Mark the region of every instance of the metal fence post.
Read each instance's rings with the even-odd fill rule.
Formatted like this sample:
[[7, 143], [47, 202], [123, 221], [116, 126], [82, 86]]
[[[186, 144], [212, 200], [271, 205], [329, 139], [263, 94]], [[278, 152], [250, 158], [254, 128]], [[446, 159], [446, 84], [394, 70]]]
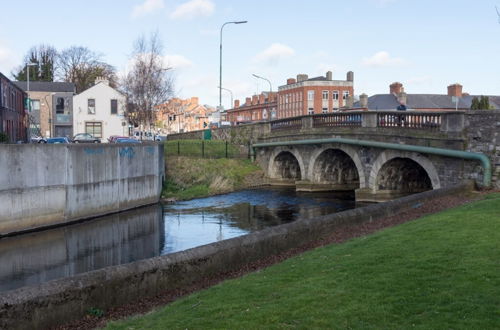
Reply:
[[226, 139], [225, 144], [225, 158], [228, 158], [228, 142]]
[[177, 152], [179, 156], [180, 154], [180, 140], [178, 140], [177, 147]]
[[204, 140], [201, 140], [201, 144], [202, 158], [204, 158]]

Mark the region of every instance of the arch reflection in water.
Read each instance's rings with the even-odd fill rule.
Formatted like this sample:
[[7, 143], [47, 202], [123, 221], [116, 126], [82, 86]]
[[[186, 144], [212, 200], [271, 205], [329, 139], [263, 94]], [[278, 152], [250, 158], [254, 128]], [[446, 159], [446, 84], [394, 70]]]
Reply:
[[106, 267], [158, 256], [164, 243], [164, 239], [162, 211], [160, 205], [155, 205], [108, 216], [74, 225], [18, 236], [0, 239], [0, 292], [32, 284], [36, 284], [58, 278], [65, 277]]
[[337, 200], [331, 192], [316, 193], [298, 192], [294, 189], [278, 188], [268, 188], [264, 189], [247, 190], [223, 195], [177, 203], [165, 206], [164, 210], [165, 224], [165, 245], [161, 253], [166, 254], [242, 235], [265, 228], [291, 222], [299, 218], [308, 219], [353, 208], [356, 206], [354, 201]]

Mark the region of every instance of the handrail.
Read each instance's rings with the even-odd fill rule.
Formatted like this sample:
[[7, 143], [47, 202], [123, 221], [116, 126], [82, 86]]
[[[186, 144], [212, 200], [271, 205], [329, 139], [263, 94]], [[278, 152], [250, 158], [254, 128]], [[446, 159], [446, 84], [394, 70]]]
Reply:
[[330, 138], [326, 139], [317, 139], [273, 142], [252, 144], [252, 153], [255, 155], [255, 148], [271, 147], [278, 146], [303, 145], [309, 145], [327, 143], [336, 143], [378, 148], [416, 152], [428, 154], [479, 161], [484, 169], [483, 184], [486, 187], [490, 187], [491, 183], [492, 172], [490, 159], [485, 155], [481, 153], [477, 153], [455, 150], [439, 148], [412, 145], [389, 143], [384, 142], [360, 140], [341, 138]]

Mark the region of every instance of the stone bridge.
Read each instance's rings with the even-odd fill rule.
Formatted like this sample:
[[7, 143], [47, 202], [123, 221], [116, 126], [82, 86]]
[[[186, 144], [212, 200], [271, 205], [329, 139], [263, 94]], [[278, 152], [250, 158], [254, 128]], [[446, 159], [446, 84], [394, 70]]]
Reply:
[[485, 110], [481, 111], [445, 111], [441, 112], [393, 111], [355, 111], [297, 117], [256, 124], [221, 129], [212, 131], [213, 137], [241, 143], [252, 142], [255, 159], [264, 170], [271, 184], [296, 186], [298, 190], [315, 191], [322, 190], [355, 192], [357, 200], [374, 201], [383, 201], [418, 192], [450, 186], [471, 179], [480, 185], [500, 187], [500, 111]]

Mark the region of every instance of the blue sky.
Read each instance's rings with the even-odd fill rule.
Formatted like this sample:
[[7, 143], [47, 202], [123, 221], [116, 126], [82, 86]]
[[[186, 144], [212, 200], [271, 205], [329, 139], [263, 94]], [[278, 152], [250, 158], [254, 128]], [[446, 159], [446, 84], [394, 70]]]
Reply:
[[[269, 89], [267, 82], [251, 77], [254, 73], [270, 79], [274, 90], [288, 78], [302, 72], [314, 77], [331, 70], [335, 79], [344, 79], [347, 71], [354, 71], [355, 94], [368, 94], [387, 93], [389, 84], [395, 81], [403, 82], [407, 93], [446, 93], [446, 86], [459, 81], [470, 94], [489, 94], [500, 95], [500, 26], [495, 6], [500, 7], [500, 0], [354, 0], [348, 1], [326, 0], [290, 1], [276, 0], [231, 1], [223, 0], [45, 0], [0, 1], [0, 71], [8, 76], [13, 69], [21, 64], [23, 56], [31, 46], [43, 43], [51, 44], [60, 50], [73, 45], [81, 45], [103, 54], [103, 59], [121, 71], [125, 70], [134, 39], [143, 34], [158, 30], [164, 45], [166, 61], [174, 68], [177, 95], [181, 97], [198, 96], [203, 104], [218, 105], [219, 45], [219, 28], [225, 21], [248, 20], [247, 24], [225, 26], [223, 34], [223, 87], [232, 90], [235, 98], [243, 99], [251, 94]], [[229, 94], [223, 91], [223, 104], [228, 108], [230, 101]]]

